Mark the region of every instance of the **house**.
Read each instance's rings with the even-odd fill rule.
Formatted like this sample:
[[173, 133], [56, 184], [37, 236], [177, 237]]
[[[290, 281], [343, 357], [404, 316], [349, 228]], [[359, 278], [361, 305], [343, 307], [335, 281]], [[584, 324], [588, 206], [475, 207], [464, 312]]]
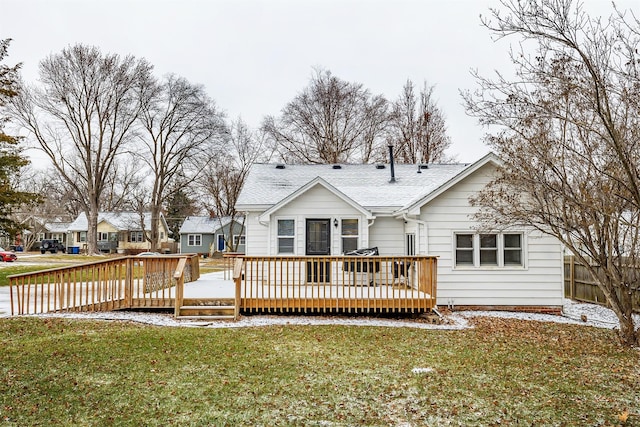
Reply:
[[45, 218], [31, 215], [21, 221], [24, 228], [23, 232], [18, 236], [16, 236], [15, 246], [21, 247], [27, 250], [39, 250], [42, 240], [58, 240], [64, 247], [68, 246], [67, 241], [68, 236], [67, 232], [70, 222], [62, 220], [58, 218]]
[[244, 217], [237, 217], [234, 219], [229, 216], [222, 217], [200, 216], [188, 216], [183, 223], [179, 231], [180, 237], [180, 253], [197, 253], [203, 255], [212, 254], [216, 252], [236, 252], [245, 253]]
[[391, 164], [293, 165], [256, 164], [252, 166], [235, 207], [246, 216], [246, 256], [291, 255], [300, 256], [339, 255], [358, 248], [377, 247], [380, 256], [411, 255], [437, 255], [437, 303], [442, 306], [491, 307], [530, 309], [548, 308], [556, 311], [562, 305], [563, 291], [562, 248], [557, 239], [530, 229], [518, 228], [480, 233], [472, 215], [477, 212], [468, 199], [478, 193], [495, 175], [501, 161], [492, 153], [471, 164], [395, 165]]
[[[151, 212], [146, 212], [141, 215], [139, 212], [99, 212], [98, 217], [97, 231], [98, 235], [98, 248], [101, 252], [118, 253], [137, 253], [145, 251], [163, 251], [169, 242], [167, 224], [163, 215], [160, 214], [158, 247], [151, 249], [150, 244], [144, 233], [149, 233], [151, 226]], [[86, 247], [88, 224], [86, 215], [83, 211], [68, 227], [70, 247], [79, 247], [81, 251]]]

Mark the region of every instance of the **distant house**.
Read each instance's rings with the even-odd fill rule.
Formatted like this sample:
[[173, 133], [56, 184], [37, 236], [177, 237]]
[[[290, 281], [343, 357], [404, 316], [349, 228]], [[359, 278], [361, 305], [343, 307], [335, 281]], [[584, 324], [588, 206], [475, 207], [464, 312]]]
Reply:
[[64, 246], [68, 246], [67, 241], [68, 235], [67, 233], [70, 222], [61, 220], [54, 218], [46, 218], [35, 216], [28, 216], [21, 222], [25, 230], [17, 237], [15, 245], [18, 245], [27, 250], [36, 250], [40, 249], [40, 243], [44, 240], [56, 239]]
[[473, 216], [477, 209], [468, 202], [495, 176], [500, 160], [491, 153], [472, 164], [381, 165], [289, 165], [257, 164], [252, 166], [235, 207], [246, 216], [246, 255], [300, 256], [339, 255], [358, 248], [377, 247], [380, 255], [437, 255], [437, 301], [439, 305], [460, 306], [557, 308], [562, 306], [563, 292], [562, 250], [559, 240], [531, 229], [521, 228], [480, 232]]
[[203, 255], [212, 254], [216, 252], [245, 252], [244, 217], [236, 217], [234, 221], [232, 217], [189, 216], [185, 220], [182, 225], [179, 232], [180, 236], [180, 253], [198, 253]]
[[[98, 249], [102, 252], [132, 254], [145, 251], [162, 251], [169, 241], [167, 224], [162, 213], [159, 220], [159, 232], [158, 247], [150, 248], [151, 244], [144, 235], [149, 233], [151, 228], [151, 213], [147, 212], [142, 215], [144, 219], [141, 223], [141, 216], [139, 212], [100, 212], [98, 217], [97, 231], [98, 235]], [[78, 247], [82, 250], [86, 248], [88, 225], [87, 215], [83, 212], [69, 225], [70, 241], [69, 246]]]

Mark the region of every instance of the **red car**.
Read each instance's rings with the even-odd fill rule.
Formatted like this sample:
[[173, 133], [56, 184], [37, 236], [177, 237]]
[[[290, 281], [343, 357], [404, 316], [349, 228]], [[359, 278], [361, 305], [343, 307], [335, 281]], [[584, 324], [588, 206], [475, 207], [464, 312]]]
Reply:
[[17, 260], [17, 257], [15, 253], [9, 251], [5, 251], [4, 249], [0, 247], [0, 258], [5, 262], [12, 262]]

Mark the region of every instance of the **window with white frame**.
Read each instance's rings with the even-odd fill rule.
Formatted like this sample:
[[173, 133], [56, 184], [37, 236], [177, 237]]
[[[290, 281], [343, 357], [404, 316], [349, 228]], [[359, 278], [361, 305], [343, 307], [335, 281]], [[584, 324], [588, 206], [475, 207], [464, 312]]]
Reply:
[[504, 265], [510, 265], [521, 266], [523, 258], [522, 255], [522, 234], [504, 234]]
[[279, 254], [294, 254], [295, 230], [295, 220], [291, 219], [279, 219], [277, 222], [277, 243], [278, 247], [277, 249]]
[[144, 235], [143, 231], [131, 231], [130, 234], [130, 242], [139, 243], [144, 242]]
[[236, 246], [241, 245], [245, 245], [245, 236], [235, 235], [233, 237], [233, 245]]
[[98, 232], [97, 235], [97, 240], [100, 241], [108, 241], [109, 237], [108, 233], [106, 232]]
[[415, 234], [413, 233], [408, 233], [404, 236], [406, 236], [406, 243], [405, 254], [408, 256], [413, 256], [416, 254], [415, 249]]
[[455, 236], [455, 265], [459, 267], [514, 267], [523, 266], [523, 235], [520, 233], [503, 233], [479, 234], [457, 233]]
[[45, 233], [38, 233], [37, 236], [37, 241], [41, 241], [45, 239]]
[[202, 244], [202, 235], [200, 234], [189, 234], [187, 240], [187, 245], [190, 246], [201, 246]]
[[358, 249], [359, 228], [359, 224], [358, 219], [341, 219], [341, 228], [342, 250], [343, 253], [349, 252]]
[[455, 237], [456, 246], [455, 253], [455, 266], [474, 266], [474, 234], [456, 234]]
[[80, 242], [86, 242], [87, 240], [87, 233], [86, 231], [82, 231], [77, 233], [77, 241]]

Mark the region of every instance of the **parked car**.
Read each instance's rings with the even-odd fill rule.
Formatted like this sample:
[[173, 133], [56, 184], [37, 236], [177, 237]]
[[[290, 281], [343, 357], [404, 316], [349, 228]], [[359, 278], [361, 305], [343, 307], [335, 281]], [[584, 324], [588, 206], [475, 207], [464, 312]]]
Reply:
[[64, 253], [66, 252], [66, 247], [62, 243], [55, 239], [48, 240], [43, 240], [40, 245], [40, 251], [42, 255], [47, 251], [54, 254], [60, 251]]
[[16, 254], [10, 251], [5, 251], [1, 246], [0, 249], [0, 258], [1, 258], [3, 262], [12, 262], [17, 260], [17, 258]]

